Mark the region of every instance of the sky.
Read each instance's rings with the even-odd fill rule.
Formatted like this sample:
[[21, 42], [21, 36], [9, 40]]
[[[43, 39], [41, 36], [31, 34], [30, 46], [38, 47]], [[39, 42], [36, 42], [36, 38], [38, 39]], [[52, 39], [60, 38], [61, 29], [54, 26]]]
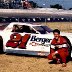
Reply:
[[50, 7], [50, 5], [59, 4], [63, 6], [63, 8], [67, 9], [72, 8], [72, 0], [30, 0], [28, 1], [33, 1], [38, 3], [39, 6], [48, 7]]

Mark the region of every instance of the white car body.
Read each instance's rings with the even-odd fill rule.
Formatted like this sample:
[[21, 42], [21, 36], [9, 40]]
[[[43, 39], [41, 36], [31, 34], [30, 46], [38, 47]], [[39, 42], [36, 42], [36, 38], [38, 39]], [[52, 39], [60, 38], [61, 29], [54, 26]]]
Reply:
[[[47, 56], [50, 52], [50, 44], [53, 38], [53, 33], [51, 32], [47, 32], [46, 30], [46, 34], [42, 34], [33, 27], [39, 26], [43, 26], [41, 25], [36, 25], [27, 23], [13, 22], [14, 23], [10, 23], [3, 31], [0, 31], [0, 36], [2, 36], [3, 40], [3, 48], [4, 52], [8, 53], [12, 53], [23, 54], [34, 55]], [[28, 32], [30, 33], [22, 32], [12, 32], [14, 24], [15, 25], [22, 25], [20, 26], [24, 25], [27, 26], [31, 29], [32, 29], [37, 33], [32, 33]], [[15, 47], [11, 47], [12, 45], [11, 46], [7, 46], [7, 44], [10, 39], [10, 36], [13, 34], [18, 34], [22, 36], [20, 37], [22, 37], [20, 41], [18, 41], [19, 44], [14, 48]], [[28, 36], [28, 38], [25, 42], [25, 47], [21, 48], [19, 48], [19, 46], [22, 42], [22, 38], [25, 36]], [[61, 35], [66, 36], [67, 36], [71, 43], [72, 45], [72, 33], [61, 33]], [[15, 35], [13, 39], [16, 39], [16, 37]], [[13, 42], [16, 43], [17, 43], [17, 42]], [[23, 41], [24, 43], [24, 40]]]

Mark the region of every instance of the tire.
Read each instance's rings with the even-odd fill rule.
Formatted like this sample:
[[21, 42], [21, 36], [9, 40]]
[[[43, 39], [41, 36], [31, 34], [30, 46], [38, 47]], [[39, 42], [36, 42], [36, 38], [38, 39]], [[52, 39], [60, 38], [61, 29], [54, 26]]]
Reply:
[[70, 40], [65, 36], [62, 37], [66, 39], [68, 44], [68, 48], [69, 56], [67, 58], [68, 60], [71, 59], [71, 46], [72, 48]]
[[0, 37], [0, 54], [4, 53], [3, 52], [3, 40], [1, 36]]

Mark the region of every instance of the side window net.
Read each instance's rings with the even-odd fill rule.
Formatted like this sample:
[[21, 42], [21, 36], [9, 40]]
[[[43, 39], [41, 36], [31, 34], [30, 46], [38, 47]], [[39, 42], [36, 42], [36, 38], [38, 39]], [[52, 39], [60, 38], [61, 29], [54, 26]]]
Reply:
[[28, 26], [24, 25], [14, 25], [12, 31], [13, 32], [19, 32], [24, 33], [22, 32], [31, 33], [36, 33], [33, 29]]

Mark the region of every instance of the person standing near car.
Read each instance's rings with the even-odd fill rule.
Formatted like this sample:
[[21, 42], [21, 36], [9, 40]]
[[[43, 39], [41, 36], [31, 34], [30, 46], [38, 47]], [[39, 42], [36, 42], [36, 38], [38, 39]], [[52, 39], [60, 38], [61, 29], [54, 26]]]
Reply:
[[50, 54], [48, 55], [48, 59], [51, 60], [55, 60], [58, 64], [62, 62], [62, 67], [66, 67], [66, 61], [68, 54], [69, 56], [68, 47], [67, 40], [63, 37], [60, 35], [60, 31], [58, 29], [54, 29], [56, 30], [53, 30], [54, 38], [51, 43]]

